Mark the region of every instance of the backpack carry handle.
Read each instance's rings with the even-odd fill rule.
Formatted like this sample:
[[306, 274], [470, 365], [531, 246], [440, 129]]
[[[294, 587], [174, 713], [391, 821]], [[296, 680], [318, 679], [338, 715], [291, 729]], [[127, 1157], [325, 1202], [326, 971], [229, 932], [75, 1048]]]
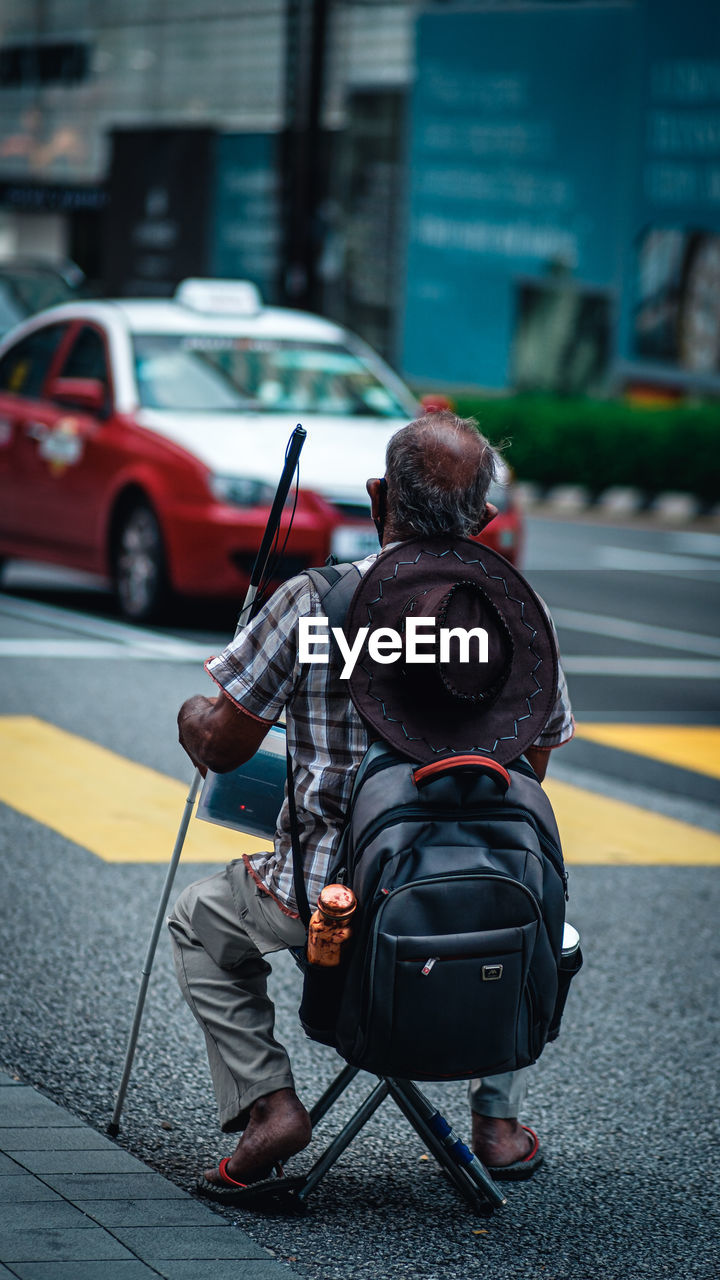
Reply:
[[417, 787], [421, 788], [437, 778], [453, 771], [471, 772], [478, 771], [485, 773], [496, 781], [504, 794], [508, 789], [512, 780], [508, 770], [496, 761], [486, 756], [477, 754], [460, 754], [448, 756], [420, 767], [413, 772], [413, 781]]

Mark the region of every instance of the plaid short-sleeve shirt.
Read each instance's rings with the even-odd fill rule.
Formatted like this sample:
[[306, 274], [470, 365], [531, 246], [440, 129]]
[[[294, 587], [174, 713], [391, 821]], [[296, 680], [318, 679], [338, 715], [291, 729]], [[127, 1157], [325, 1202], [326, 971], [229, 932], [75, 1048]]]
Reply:
[[[301, 835], [308, 900], [312, 905], [318, 898], [338, 847], [356, 771], [369, 744], [368, 733], [332, 663], [300, 664], [298, 656], [298, 619], [304, 616], [322, 616], [321, 601], [309, 577], [301, 574], [282, 585], [252, 621], [221, 653], [206, 664], [206, 670], [235, 704], [255, 717], [274, 723], [285, 712], [288, 743], [293, 761], [297, 812]], [[286, 796], [278, 817], [274, 849], [244, 858], [250, 872], [257, 883], [273, 897], [287, 914], [296, 915], [288, 805]], [[561, 669], [555, 706], [535, 745], [548, 748], [561, 745], [573, 736], [573, 720], [565, 679]], [[377, 552], [356, 564], [364, 574], [377, 558]]]

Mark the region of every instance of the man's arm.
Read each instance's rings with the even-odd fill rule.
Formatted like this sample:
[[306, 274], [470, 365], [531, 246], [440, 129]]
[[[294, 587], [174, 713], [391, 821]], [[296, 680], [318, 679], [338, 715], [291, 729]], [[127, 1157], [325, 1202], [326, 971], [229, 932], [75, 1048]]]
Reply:
[[[554, 705], [544, 729], [531, 747], [527, 748], [524, 754], [534, 771], [539, 781], [543, 781], [546, 775], [551, 751], [571, 740], [574, 734], [574, 720], [566, 680], [558, 654], [558, 679], [556, 697]], [[556, 647], [558, 647], [558, 640], [555, 625], [544, 601], [540, 597], [540, 602], [546, 613], [552, 632]]]
[[249, 624], [240, 631], [220, 655], [207, 661], [206, 670], [222, 691], [214, 698], [196, 695], [183, 704], [178, 715], [179, 740], [192, 761], [205, 774], [208, 769], [220, 773], [229, 772], [249, 759], [258, 749], [268, 731], [278, 720], [292, 695], [298, 674], [296, 632], [298, 618], [312, 612], [312, 588], [308, 575], [299, 575], [280, 587]]
[[258, 749], [272, 723], [253, 716], [232, 702], [229, 697], [222, 693], [213, 699], [197, 694], [184, 702], [178, 714], [179, 741], [195, 765], [205, 777], [208, 769], [219, 774], [229, 772], [250, 759]]

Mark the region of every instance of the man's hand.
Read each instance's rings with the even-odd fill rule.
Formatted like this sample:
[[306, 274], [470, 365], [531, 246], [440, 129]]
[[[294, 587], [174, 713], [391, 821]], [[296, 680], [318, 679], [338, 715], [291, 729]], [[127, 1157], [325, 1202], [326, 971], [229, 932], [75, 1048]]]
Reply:
[[272, 723], [255, 718], [237, 706], [223, 693], [213, 699], [197, 694], [184, 702], [178, 714], [179, 742], [204, 778], [209, 770], [219, 773], [229, 772], [254, 756]]
[[183, 703], [178, 713], [177, 719], [178, 729], [178, 740], [193, 764], [200, 772], [204, 779], [207, 774], [207, 767], [196, 755], [197, 748], [193, 749], [197, 736], [198, 725], [197, 719], [207, 713], [212, 706], [217, 702], [217, 698], [211, 699], [201, 695], [194, 695]]

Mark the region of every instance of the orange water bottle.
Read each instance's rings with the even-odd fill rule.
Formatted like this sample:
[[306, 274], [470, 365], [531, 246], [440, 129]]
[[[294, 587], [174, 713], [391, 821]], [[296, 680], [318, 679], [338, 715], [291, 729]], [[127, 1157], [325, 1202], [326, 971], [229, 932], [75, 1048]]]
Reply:
[[309, 963], [320, 967], [331, 968], [340, 965], [344, 947], [351, 935], [350, 922], [357, 905], [357, 899], [351, 888], [338, 883], [326, 886], [321, 892], [318, 901], [318, 905], [310, 920], [308, 933], [307, 958]]

